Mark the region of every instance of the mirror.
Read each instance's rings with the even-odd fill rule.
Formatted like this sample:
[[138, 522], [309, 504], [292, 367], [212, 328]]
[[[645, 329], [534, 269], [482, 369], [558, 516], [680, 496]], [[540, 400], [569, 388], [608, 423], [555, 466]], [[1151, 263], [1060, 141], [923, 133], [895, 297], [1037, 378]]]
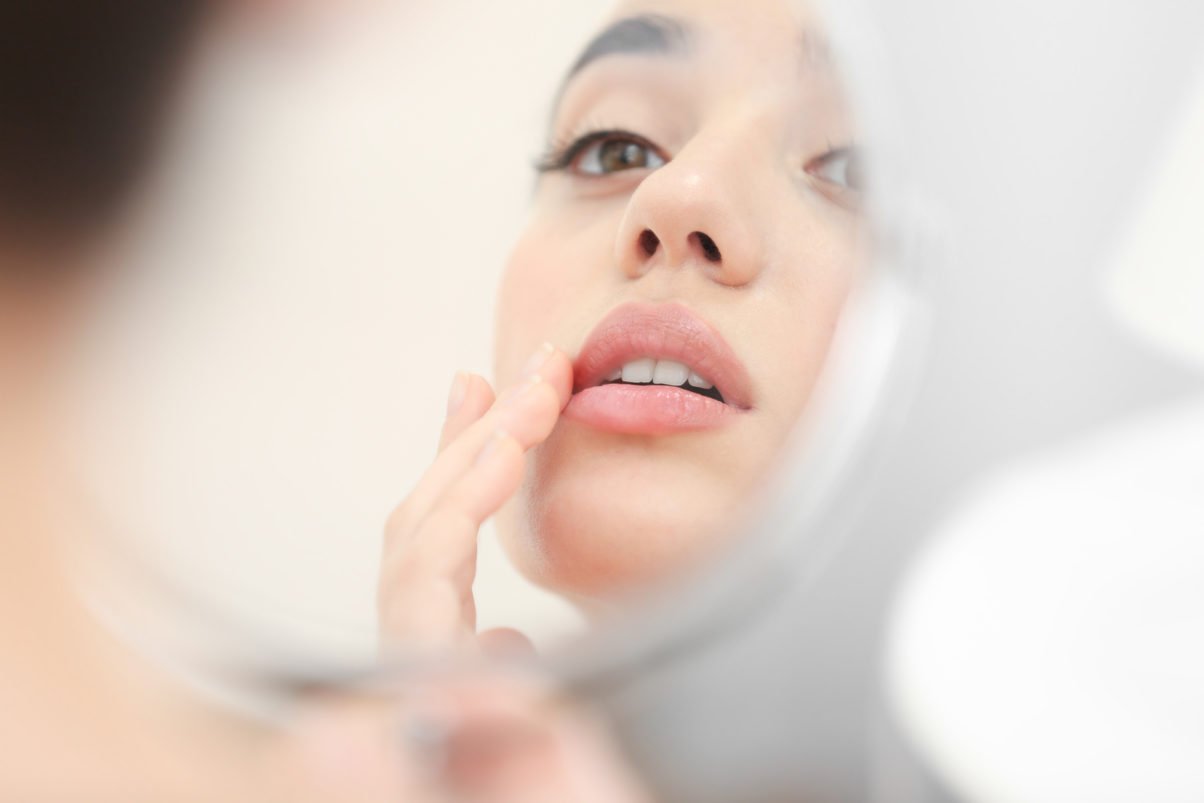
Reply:
[[[157, 626], [156, 648], [177, 656], [224, 654], [228, 663], [266, 661], [283, 674], [307, 665], [374, 666], [381, 526], [431, 466], [454, 371], [471, 369], [505, 389], [520, 383], [529, 356], [548, 341], [571, 361], [571, 399], [548, 438], [528, 455], [518, 491], [481, 535], [474, 593], [476, 627], [516, 626], [584, 683], [639, 665], [652, 651], [706, 637], [722, 607], [733, 621], [756, 614], [761, 594], [819, 565], [829, 528], [815, 526], [880, 432], [883, 393], [904, 366], [915, 278], [894, 220], [867, 193], [891, 185], [857, 121], [867, 119], [818, 10], [783, 0], [717, 2], [525, 4], [396, 4], [330, 16], [264, 47], [263, 37], [225, 33], [206, 47], [162, 172], [81, 350], [73, 398], [89, 507], [134, 557], [90, 582], [98, 611], [132, 633]], [[152, 622], [126, 571], [153, 575], [176, 603], [155, 613], [188, 628]], [[757, 524], [780, 519], [787, 504], [793, 518], [761, 536]]]

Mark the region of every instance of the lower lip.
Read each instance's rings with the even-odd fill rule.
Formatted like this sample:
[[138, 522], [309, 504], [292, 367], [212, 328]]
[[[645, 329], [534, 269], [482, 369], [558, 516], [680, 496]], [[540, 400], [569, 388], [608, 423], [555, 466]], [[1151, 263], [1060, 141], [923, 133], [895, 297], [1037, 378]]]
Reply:
[[585, 389], [575, 394], [564, 412], [565, 417], [601, 430], [622, 434], [659, 435], [713, 429], [728, 423], [736, 413], [733, 408], [714, 399], [672, 386], [610, 384]]

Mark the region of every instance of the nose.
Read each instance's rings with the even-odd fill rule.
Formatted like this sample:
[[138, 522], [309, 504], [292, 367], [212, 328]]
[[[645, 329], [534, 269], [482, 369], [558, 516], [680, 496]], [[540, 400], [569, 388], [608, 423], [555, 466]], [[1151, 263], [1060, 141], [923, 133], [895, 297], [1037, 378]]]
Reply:
[[658, 266], [665, 268], [694, 267], [719, 284], [738, 288], [753, 281], [761, 272], [766, 254], [757, 229], [750, 183], [757, 181], [748, 164], [725, 160], [725, 154], [713, 148], [709, 151], [686, 148], [677, 157], [645, 178], [631, 196], [616, 239], [616, 261], [628, 278], [636, 279]]

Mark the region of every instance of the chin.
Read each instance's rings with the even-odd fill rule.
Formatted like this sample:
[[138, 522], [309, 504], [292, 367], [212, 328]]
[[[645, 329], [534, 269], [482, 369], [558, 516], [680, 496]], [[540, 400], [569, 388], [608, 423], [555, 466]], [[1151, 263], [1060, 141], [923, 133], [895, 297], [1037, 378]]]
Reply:
[[733, 485], [700, 469], [698, 463], [620, 449], [561, 452], [551, 443], [535, 454], [524, 489], [505, 519], [500, 536], [513, 562], [528, 579], [549, 590], [574, 599], [599, 599], [658, 583], [693, 564], [714, 548], [722, 524], [731, 514]]

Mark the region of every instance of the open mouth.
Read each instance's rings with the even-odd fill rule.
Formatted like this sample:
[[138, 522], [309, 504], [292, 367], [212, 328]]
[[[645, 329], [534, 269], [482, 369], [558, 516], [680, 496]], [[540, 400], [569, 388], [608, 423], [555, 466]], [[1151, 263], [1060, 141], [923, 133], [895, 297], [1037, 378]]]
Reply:
[[591, 333], [574, 363], [574, 395], [565, 411], [568, 418], [599, 429], [623, 434], [658, 435], [713, 429], [727, 425], [752, 408], [751, 382], [747, 370], [721, 335], [693, 311], [681, 304], [628, 303], [615, 309]]
[[599, 386], [616, 384], [642, 386], [652, 385], [674, 387], [712, 399], [720, 403], [726, 404], [722, 394], [712, 382], [686, 364], [668, 359], [640, 358], [626, 363], [621, 367], [616, 369], [601, 382]]

